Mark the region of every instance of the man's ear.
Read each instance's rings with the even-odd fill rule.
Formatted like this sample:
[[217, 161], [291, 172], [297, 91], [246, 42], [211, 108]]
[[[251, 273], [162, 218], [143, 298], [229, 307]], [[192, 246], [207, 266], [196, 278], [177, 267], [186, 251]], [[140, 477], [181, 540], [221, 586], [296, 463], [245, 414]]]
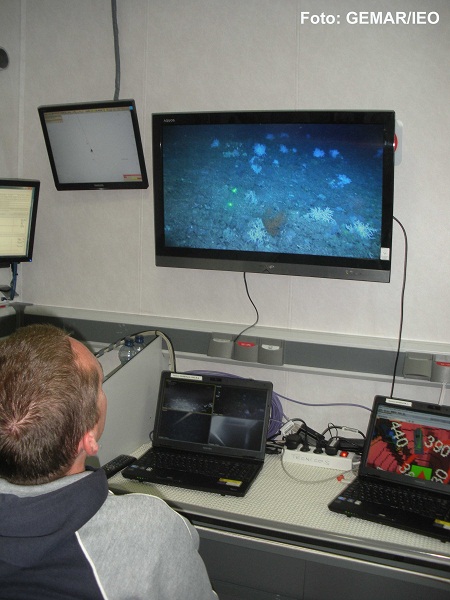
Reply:
[[80, 442], [79, 451], [84, 450], [88, 456], [93, 456], [97, 454], [99, 447], [94, 430], [89, 430], [91, 431], [86, 432]]

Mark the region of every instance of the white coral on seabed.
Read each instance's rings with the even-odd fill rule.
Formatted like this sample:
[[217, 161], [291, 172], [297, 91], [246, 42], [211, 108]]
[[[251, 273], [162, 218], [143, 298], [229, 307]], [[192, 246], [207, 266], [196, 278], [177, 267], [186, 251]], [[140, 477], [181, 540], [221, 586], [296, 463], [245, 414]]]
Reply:
[[262, 220], [261, 218], [257, 218], [252, 222], [252, 226], [248, 233], [249, 238], [254, 242], [258, 244], [266, 243], [268, 240], [268, 235]]
[[305, 216], [305, 218], [319, 222], [330, 223], [335, 223], [333, 216], [333, 211], [328, 207], [323, 209], [319, 207], [312, 207], [309, 212]]
[[256, 156], [262, 157], [263, 156], [266, 154], [266, 147], [264, 144], [256, 143], [253, 146], [253, 150]]
[[346, 225], [346, 229], [352, 233], [356, 233], [361, 237], [365, 239], [372, 239], [377, 229], [371, 227], [368, 223], [364, 223], [358, 220], [354, 222]]
[[253, 190], [250, 190], [245, 193], [245, 200], [251, 204], [255, 205], [256, 203], [257, 205], [258, 201], [256, 194]]
[[336, 189], [338, 188], [342, 188], [346, 185], [352, 183], [352, 180], [344, 174], [339, 174], [336, 179], [333, 179], [329, 181], [330, 188], [331, 187]]

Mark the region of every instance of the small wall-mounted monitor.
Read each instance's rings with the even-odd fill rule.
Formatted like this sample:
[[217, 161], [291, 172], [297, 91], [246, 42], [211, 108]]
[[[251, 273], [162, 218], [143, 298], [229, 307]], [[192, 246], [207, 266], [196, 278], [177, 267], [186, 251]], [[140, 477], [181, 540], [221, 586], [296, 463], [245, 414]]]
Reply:
[[73, 104], [41, 106], [38, 110], [56, 189], [61, 190], [69, 190], [144, 189], [148, 187], [148, 180], [135, 104], [134, 99]]
[[153, 114], [153, 166], [156, 260], [157, 266], [254, 272], [386, 282], [390, 280], [393, 215], [395, 113], [391, 111], [280, 111]]
[[14, 263], [27, 262], [32, 260], [40, 182], [35, 180], [15, 179], [0, 179], [0, 266], [6, 267]]

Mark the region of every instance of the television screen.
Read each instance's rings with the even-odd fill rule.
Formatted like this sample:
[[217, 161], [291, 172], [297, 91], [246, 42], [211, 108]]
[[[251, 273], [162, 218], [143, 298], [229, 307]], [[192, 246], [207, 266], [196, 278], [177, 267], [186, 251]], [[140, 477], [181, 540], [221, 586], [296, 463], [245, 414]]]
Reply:
[[56, 189], [61, 190], [126, 189], [148, 188], [148, 181], [137, 115], [134, 100], [111, 101], [47, 106], [40, 106], [38, 110]]
[[390, 111], [268, 111], [252, 112], [154, 114], [152, 118], [156, 266], [242, 271], [388, 282], [390, 278], [393, 210], [395, 112]]
[[8, 266], [20, 262], [31, 261], [32, 257], [36, 221], [40, 182], [35, 180], [13, 179], [0, 179], [0, 266]]

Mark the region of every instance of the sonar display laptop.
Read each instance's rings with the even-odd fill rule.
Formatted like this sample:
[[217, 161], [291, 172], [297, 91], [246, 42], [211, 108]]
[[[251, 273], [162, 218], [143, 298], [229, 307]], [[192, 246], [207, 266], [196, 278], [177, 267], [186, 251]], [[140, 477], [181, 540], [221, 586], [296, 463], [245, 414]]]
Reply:
[[164, 371], [161, 376], [160, 387], [153, 434], [152, 448], [121, 473], [125, 477], [131, 479], [244, 497], [263, 465], [272, 398], [272, 382], [211, 375], [194, 375]]
[[376, 396], [374, 402], [358, 476], [328, 506], [332, 511], [388, 525], [445, 540], [450, 540], [450, 407], [400, 399]]

